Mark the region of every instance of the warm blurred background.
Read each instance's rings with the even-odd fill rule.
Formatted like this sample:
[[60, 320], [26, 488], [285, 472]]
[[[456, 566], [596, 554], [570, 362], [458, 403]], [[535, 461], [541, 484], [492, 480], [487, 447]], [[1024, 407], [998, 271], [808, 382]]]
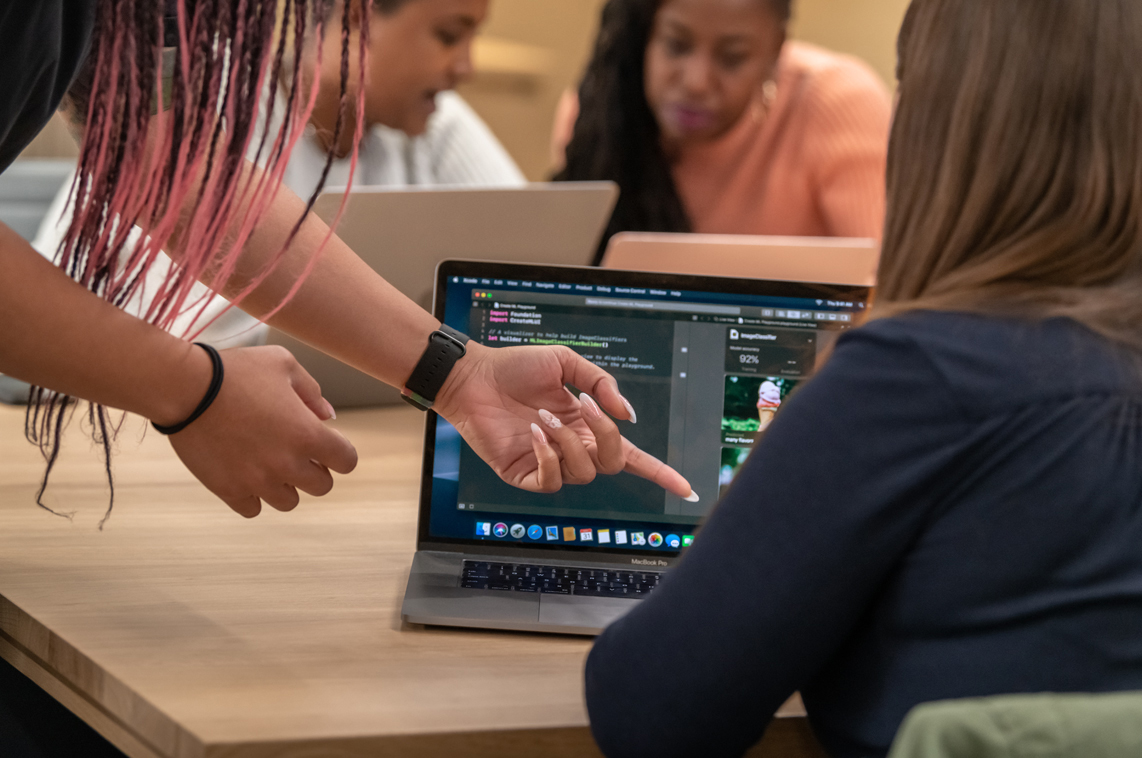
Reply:
[[[459, 90], [493, 130], [530, 180], [547, 180], [550, 168], [549, 141], [554, 110], [562, 90], [576, 85], [589, 54], [603, 0], [492, 0], [491, 12], [475, 51], [476, 77]], [[908, 0], [795, 0], [793, 36], [863, 58], [892, 86], [895, 37]], [[78, 150], [62, 123], [54, 123], [24, 152], [27, 158], [73, 158]]]

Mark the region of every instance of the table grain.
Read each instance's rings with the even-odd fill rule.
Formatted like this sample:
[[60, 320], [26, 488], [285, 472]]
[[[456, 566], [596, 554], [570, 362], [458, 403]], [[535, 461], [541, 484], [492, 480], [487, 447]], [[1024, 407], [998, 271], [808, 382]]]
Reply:
[[[332, 424], [357, 446], [361, 463], [324, 498], [307, 497], [289, 514], [266, 509], [257, 519], [243, 520], [214, 498], [183, 468], [167, 442], [134, 417], [126, 418], [116, 444], [114, 508], [102, 531], [97, 528], [110, 496], [99, 451], [84, 434], [79, 413], [72, 424], [44, 500], [59, 516], [37, 507], [33, 499], [45, 467], [39, 451], [23, 438], [23, 409], [0, 406], [0, 654], [132, 758], [239, 758], [333, 756], [599, 756], [589, 734], [582, 692], [582, 668], [591, 640], [572, 636], [448, 629], [402, 624], [398, 614], [414, 547], [424, 415], [405, 407], [344, 412]], [[790, 701], [750, 756], [823, 756], [808, 730], [799, 701]]]

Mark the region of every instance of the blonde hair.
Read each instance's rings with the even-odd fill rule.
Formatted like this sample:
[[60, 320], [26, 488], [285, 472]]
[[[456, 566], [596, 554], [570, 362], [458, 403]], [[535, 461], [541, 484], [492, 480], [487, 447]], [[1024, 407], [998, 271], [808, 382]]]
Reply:
[[876, 316], [918, 309], [982, 311], [1035, 318], [1067, 316], [1116, 341], [1142, 348], [1142, 66], [1142, 4], [1134, 0], [913, 0], [899, 38], [899, 99], [890, 139], [887, 180], [888, 197]]

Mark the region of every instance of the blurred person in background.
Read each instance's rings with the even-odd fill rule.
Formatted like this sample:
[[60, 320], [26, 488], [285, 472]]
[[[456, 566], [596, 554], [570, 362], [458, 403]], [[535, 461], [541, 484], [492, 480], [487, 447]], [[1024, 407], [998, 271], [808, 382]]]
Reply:
[[599, 258], [610, 236], [621, 231], [678, 232], [880, 238], [884, 208], [884, 175], [891, 104], [887, 89], [874, 72], [858, 60], [786, 38], [793, 0], [610, 0], [604, 8], [594, 52], [577, 94], [566, 92], [558, 110], [552, 140], [558, 180], [614, 180], [622, 191], [599, 251]]

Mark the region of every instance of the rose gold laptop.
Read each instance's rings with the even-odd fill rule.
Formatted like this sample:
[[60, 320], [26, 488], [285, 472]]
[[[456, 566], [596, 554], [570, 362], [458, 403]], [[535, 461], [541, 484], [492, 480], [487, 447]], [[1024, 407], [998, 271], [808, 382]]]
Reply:
[[622, 232], [612, 237], [604, 255], [601, 267], [634, 271], [721, 276], [777, 281], [810, 282], [844, 285], [871, 286], [875, 285], [879, 256], [879, 245], [876, 240], [860, 238], [793, 237]]

